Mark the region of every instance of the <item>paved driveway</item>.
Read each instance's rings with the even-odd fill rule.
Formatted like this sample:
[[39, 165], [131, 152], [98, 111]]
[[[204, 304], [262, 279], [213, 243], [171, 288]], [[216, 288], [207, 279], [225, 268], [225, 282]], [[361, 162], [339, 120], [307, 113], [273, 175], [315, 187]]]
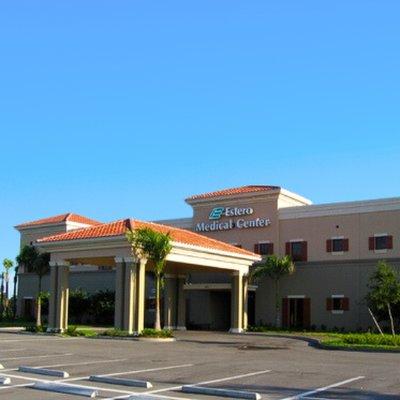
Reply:
[[[248, 335], [234, 335], [210, 332], [177, 332], [178, 341], [171, 343], [146, 343], [137, 341], [73, 338], [61, 338], [50, 336], [39, 336], [5, 333], [0, 333], [0, 362], [5, 368], [0, 374], [11, 378], [11, 385], [0, 387], [0, 399], [77, 399], [77, 396], [46, 392], [33, 389], [35, 382], [54, 381], [87, 387], [97, 387], [99, 398], [108, 399], [127, 398], [131, 395], [147, 393], [155, 399], [189, 399], [196, 400], [221, 399], [222, 397], [186, 394], [181, 392], [182, 385], [195, 384], [211, 387], [256, 392], [264, 399], [288, 400], [297, 398], [307, 400], [341, 399], [364, 400], [400, 400], [400, 354], [378, 353], [365, 353], [321, 350], [311, 347], [305, 342], [293, 339]], [[154, 385], [151, 389], [135, 388], [124, 386], [90, 382], [87, 377], [98, 374], [149, 381]], [[68, 371], [70, 377], [65, 379], [28, 374], [17, 371], [18, 367], [24, 365]]]

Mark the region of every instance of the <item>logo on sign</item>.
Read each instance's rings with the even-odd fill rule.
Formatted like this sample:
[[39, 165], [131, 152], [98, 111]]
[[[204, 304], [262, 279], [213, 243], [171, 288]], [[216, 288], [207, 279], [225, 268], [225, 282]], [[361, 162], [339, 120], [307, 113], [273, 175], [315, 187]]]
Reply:
[[212, 209], [209, 215], [209, 219], [212, 220], [216, 220], [220, 219], [223, 214], [224, 214], [225, 208], [223, 207], [217, 207]]

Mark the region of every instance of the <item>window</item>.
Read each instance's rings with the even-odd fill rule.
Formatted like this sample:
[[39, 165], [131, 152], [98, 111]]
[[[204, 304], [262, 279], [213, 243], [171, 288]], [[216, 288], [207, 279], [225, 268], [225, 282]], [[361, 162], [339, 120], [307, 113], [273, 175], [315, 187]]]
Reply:
[[267, 242], [262, 242], [255, 244], [254, 251], [256, 254], [265, 255], [272, 255], [274, 251], [273, 247], [273, 243]]
[[348, 298], [343, 295], [333, 295], [329, 298], [327, 298], [326, 303], [326, 308], [327, 310], [332, 312], [333, 313], [342, 313], [349, 310], [349, 298]]
[[306, 241], [298, 240], [293, 240], [295, 241], [287, 242], [286, 245], [286, 254], [291, 256], [294, 262], [295, 261], [307, 261], [307, 243]]
[[349, 251], [349, 239], [346, 239], [342, 237], [338, 237], [336, 238], [328, 239], [326, 243], [326, 251], [332, 253], [341, 253]]
[[378, 251], [384, 251], [389, 249], [393, 249], [393, 236], [386, 234], [377, 234], [369, 238], [369, 250]]

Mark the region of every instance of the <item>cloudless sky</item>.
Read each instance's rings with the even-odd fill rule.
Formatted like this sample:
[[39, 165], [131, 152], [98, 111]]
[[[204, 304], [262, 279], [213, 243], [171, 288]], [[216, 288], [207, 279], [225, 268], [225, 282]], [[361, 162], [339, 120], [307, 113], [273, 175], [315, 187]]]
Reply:
[[182, 200], [189, 195], [222, 188], [248, 184], [270, 184], [279, 185], [310, 198], [316, 203], [400, 196], [400, 2], [396, 0], [299, 1], [295, 0], [108, 1], [96, 0], [22, 1], [14, 0], [0, 4], [0, 258], [14, 258], [18, 251], [18, 234], [12, 226], [26, 221], [71, 211], [104, 221], [109, 221], [130, 216], [148, 220], [189, 216], [192, 210]]

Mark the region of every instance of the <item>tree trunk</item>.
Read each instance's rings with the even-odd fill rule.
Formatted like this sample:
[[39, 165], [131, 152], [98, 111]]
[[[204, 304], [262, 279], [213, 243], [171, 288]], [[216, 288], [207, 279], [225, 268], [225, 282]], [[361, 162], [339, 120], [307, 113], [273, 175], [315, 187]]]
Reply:
[[393, 318], [390, 304], [388, 302], [387, 304], [388, 312], [390, 320], [391, 326], [392, 335], [395, 336], [395, 331]]
[[41, 297], [40, 293], [37, 297], [36, 304], [36, 326], [39, 327], [42, 325], [41, 318]]
[[275, 294], [276, 312], [276, 327], [279, 328], [281, 327], [281, 319], [280, 300], [280, 293], [279, 280], [275, 280]]
[[36, 303], [36, 326], [38, 327], [42, 325], [41, 320], [41, 294], [42, 278], [43, 277], [39, 276], [38, 289], [38, 293]]
[[16, 294], [17, 282], [17, 269], [15, 272], [14, 280], [13, 297], [13, 319], [17, 318], [16, 317], [17, 298]]
[[155, 314], [154, 329], [159, 330], [161, 330], [160, 311], [160, 276], [158, 275], [155, 276], [156, 280], [156, 301], [155, 308], [156, 306]]
[[1, 276], [0, 294], [0, 319], [2, 318], [4, 309], [4, 273], [2, 273]]
[[382, 336], [384, 335], [382, 330], [374, 315], [369, 307], [368, 306], [368, 310], [378, 330]]

